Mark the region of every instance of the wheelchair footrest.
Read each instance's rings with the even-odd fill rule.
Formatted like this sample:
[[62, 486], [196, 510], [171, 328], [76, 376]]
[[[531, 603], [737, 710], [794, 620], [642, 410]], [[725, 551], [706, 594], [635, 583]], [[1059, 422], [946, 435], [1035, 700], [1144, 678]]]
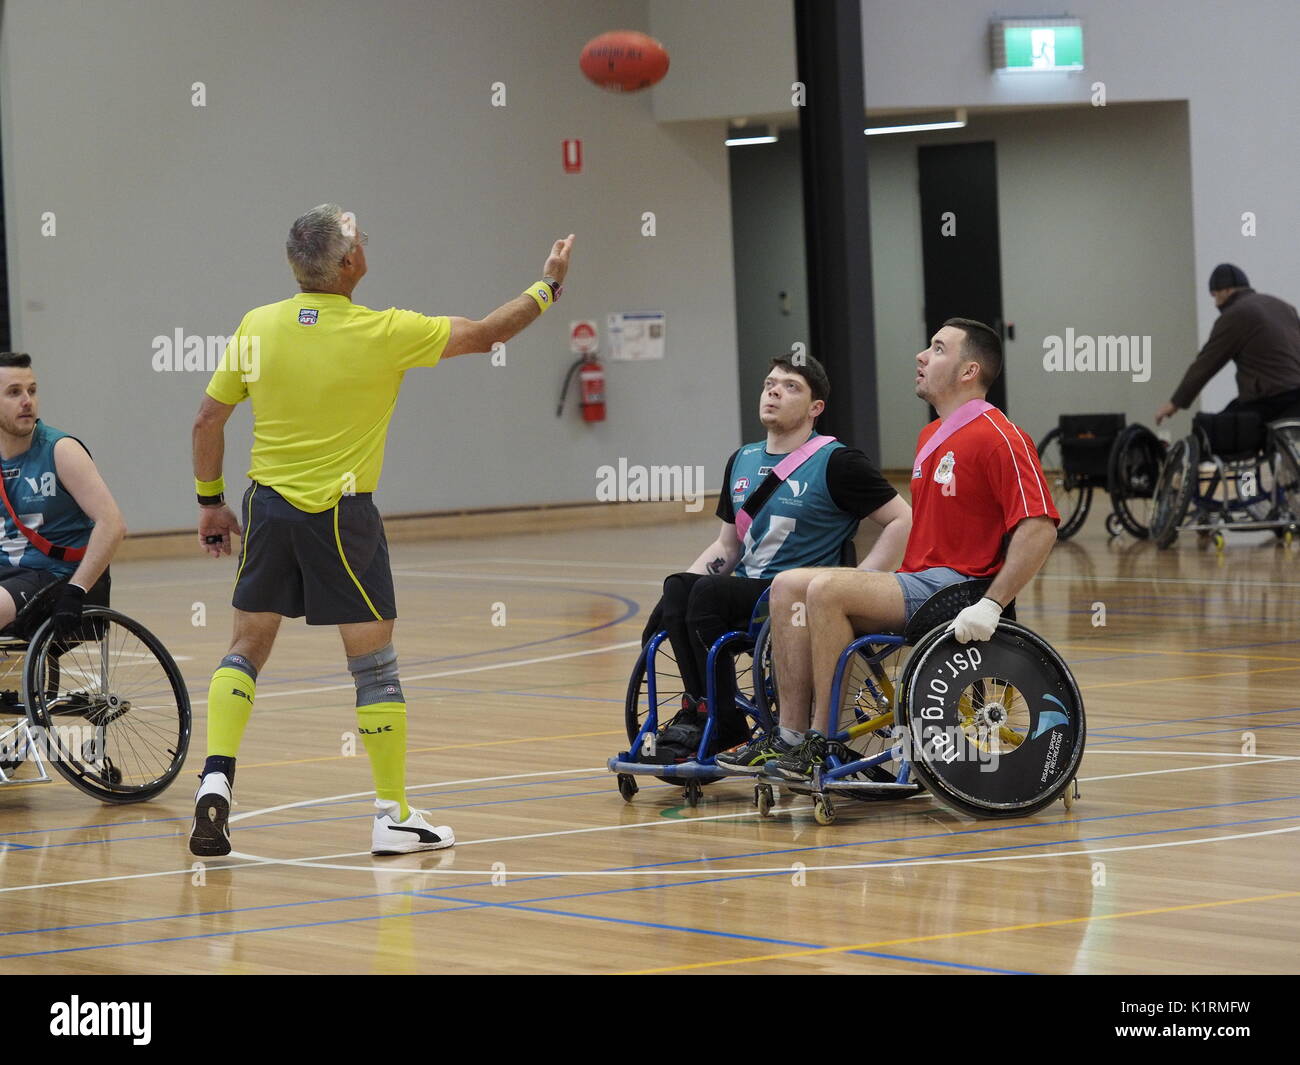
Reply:
[[[41, 739], [32, 733], [30, 722], [25, 719], [0, 731], [0, 786], [8, 784], [43, 783], [51, 780], [41, 752]], [[18, 780], [14, 776], [25, 762], [30, 762], [35, 768], [35, 774]]]
[[[867, 781], [823, 780], [822, 793], [829, 794], [845, 794], [860, 793], [885, 795], [890, 794], [908, 795], [921, 791], [923, 786], [916, 782], [907, 783]], [[782, 782], [782, 786], [795, 794], [806, 795], [816, 794], [812, 788], [806, 785]]]
[[619, 755], [609, 758], [606, 767], [615, 774], [646, 775], [672, 780], [686, 780], [714, 781], [723, 779], [731, 775], [719, 770], [716, 765], [694, 761], [671, 764], [654, 764], [633, 760], [629, 756], [628, 752], [623, 752]]

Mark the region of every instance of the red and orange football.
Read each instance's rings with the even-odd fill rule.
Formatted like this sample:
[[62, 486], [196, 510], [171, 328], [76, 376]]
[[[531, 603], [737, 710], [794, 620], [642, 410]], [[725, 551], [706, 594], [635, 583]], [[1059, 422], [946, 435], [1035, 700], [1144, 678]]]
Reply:
[[602, 34], [589, 41], [583, 48], [580, 59], [580, 69], [591, 81], [608, 90], [622, 92], [638, 91], [654, 85], [664, 77], [669, 67], [669, 56], [662, 44], [645, 34], [636, 31], [618, 30]]

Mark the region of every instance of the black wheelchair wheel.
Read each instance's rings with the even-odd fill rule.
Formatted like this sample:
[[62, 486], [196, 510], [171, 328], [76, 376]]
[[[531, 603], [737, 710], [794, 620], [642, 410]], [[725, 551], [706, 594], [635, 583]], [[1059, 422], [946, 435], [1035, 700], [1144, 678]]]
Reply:
[[1198, 481], [1200, 450], [1196, 436], [1188, 436], [1174, 443], [1168, 454], [1156, 485], [1150, 530], [1150, 534], [1160, 548], [1168, 548], [1176, 541], [1180, 527], [1186, 518]]
[[23, 675], [23, 701], [32, 724], [40, 729], [54, 768], [79, 790], [106, 803], [119, 804], [149, 800], [166, 789], [179, 772], [187, 754], [191, 732], [191, 708], [186, 686], [177, 664], [159, 641], [141, 624], [113, 610], [100, 607], [86, 607], [81, 626], [71, 641], [55, 640], [49, 621], [39, 628], [29, 644]]
[[938, 626], [918, 643], [902, 674], [900, 712], [908, 735], [914, 772], [939, 801], [957, 812], [980, 818], [1026, 817], [1052, 803], [1075, 778], [1085, 745], [1084, 706], [1073, 676], [1053, 648], [1031, 631], [1004, 619], [990, 640], [961, 645], [945, 626]]
[[[1277, 448], [1275, 472], [1277, 501], [1282, 520], [1289, 520], [1292, 524], [1300, 523], [1300, 458], [1288, 443], [1284, 443]], [[1276, 530], [1280, 538], [1284, 537], [1290, 529]]]
[[[685, 691], [670, 641], [664, 638], [654, 658], [655, 682], [655, 701], [658, 728], [662, 728], [682, 707], [682, 701]], [[649, 689], [646, 678], [648, 645], [642, 647], [629, 681], [625, 702], [625, 726], [629, 744], [635, 743], [650, 709]]]
[[1164, 445], [1152, 431], [1144, 426], [1133, 423], [1120, 433], [1111, 449], [1108, 465], [1108, 488], [1115, 517], [1124, 530], [1139, 539], [1149, 538], [1156, 488], [1165, 454]]
[[1037, 446], [1039, 459], [1061, 520], [1057, 530], [1057, 540], [1067, 540], [1077, 532], [1086, 519], [1091, 503], [1092, 489], [1090, 485], [1078, 483], [1075, 478], [1065, 473], [1059, 426], [1046, 434]]
[[756, 638], [752, 654], [753, 662], [753, 701], [761, 713], [765, 715], [774, 726], [778, 720], [778, 708], [775, 669], [772, 659], [770, 618], [764, 621]]

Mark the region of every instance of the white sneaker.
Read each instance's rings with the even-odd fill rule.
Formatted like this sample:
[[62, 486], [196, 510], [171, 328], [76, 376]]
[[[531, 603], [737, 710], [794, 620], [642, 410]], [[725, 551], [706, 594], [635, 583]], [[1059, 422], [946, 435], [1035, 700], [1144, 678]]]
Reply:
[[442, 849], [454, 846], [455, 840], [453, 830], [448, 826], [434, 826], [429, 823], [422, 812], [411, 808], [407, 820], [398, 822], [397, 817], [401, 805], [395, 801], [376, 799], [375, 806], [378, 812], [374, 821], [372, 833], [372, 855], [390, 855]]
[[222, 856], [230, 853], [231, 846], [227, 824], [232, 798], [232, 789], [229, 781], [224, 773], [212, 772], [203, 777], [196, 793], [194, 822], [190, 839], [190, 853], [201, 856]]

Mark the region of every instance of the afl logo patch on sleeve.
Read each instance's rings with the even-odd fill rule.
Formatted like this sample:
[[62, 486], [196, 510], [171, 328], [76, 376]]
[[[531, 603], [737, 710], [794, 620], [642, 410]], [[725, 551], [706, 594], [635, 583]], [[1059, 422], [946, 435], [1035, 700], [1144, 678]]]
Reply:
[[739, 477], [736, 481], [732, 489], [733, 493], [740, 493], [746, 491], [749, 486], [749, 481], [747, 477]]
[[301, 308], [298, 313], [298, 320], [299, 324], [310, 326], [317, 324], [319, 310], [311, 308]]

